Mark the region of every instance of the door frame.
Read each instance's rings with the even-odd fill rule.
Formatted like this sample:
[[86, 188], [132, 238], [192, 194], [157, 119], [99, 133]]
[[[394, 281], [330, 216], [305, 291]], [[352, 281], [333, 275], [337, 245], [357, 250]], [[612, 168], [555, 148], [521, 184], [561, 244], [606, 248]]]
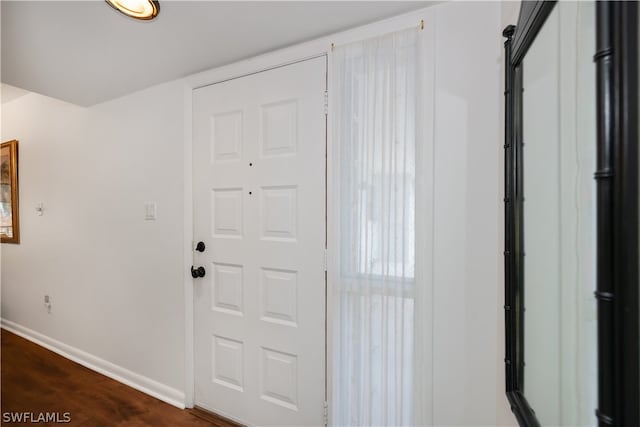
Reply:
[[[292, 65], [302, 62], [323, 57], [327, 58], [327, 53], [325, 52], [298, 59], [286, 58], [284, 62], [275, 62], [275, 56], [273, 65], [264, 64], [264, 68], [243, 67], [244, 63], [238, 63], [238, 69], [236, 73], [222, 74], [220, 78], [208, 83], [185, 85], [184, 90], [185, 115], [184, 120], [184, 168], [185, 172], [184, 187], [184, 234], [185, 238], [184, 245], [184, 263], [185, 323], [185, 407], [192, 408], [195, 404], [195, 320], [194, 280], [190, 273], [190, 269], [193, 264], [194, 249], [193, 196], [193, 164], [192, 160], [193, 144], [192, 130], [193, 122], [192, 104], [193, 100], [193, 91], [227, 81], [233, 80]], [[325, 370], [325, 399], [327, 390], [326, 383], [327, 379]], [[325, 344], [325, 367], [327, 362], [326, 358], [327, 350]], [[324, 145], [328, 145], [328, 135]], [[328, 341], [325, 330], [325, 343]], [[327, 321], [325, 308], [325, 325]], [[326, 65], [328, 74], [328, 59]], [[327, 201], [325, 196], [325, 210]], [[325, 287], [328, 287], [325, 278]]]
[[[185, 407], [192, 408], [195, 402], [194, 337], [194, 283], [190, 273], [190, 268], [193, 264], [194, 244], [193, 219], [192, 108], [193, 91], [199, 88], [320, 57], [327, 56], [327, 73], [328, 111], [332, 111], [332, 44], [344, 44], [408, 28], [413, 25], [428, 24], [435, 20], [434, 6], [425, 8], [373, 23], [347, 30], [241, 61], [196, 74], [183, 79], [183, 159], [184, 181], [183, 220], [184, 224], [183, 265], [183, 276], [185, 324], [184, 342], [185, 368]], [[325, 400], [330, 403], [332, 399], [332, 372], [333, 328], [331, 314], [333, 310], [333, 292], [329, 274], [326, 274], [326, 286], [325, 381]], [[326, 128], [326, 170], [327, 182], [325, 187], [327, 195], [333, 193], [333, 184], [330, 178], [333, 173], [333, 166], [330, 160], [333, 156], [332, 125], [327, 115]], [[329, 214], [326, 223], [327, 247], [331, 249], [331, 238], [336, 235], [336, 225]], [[332, 270], [331, 256], [327, 256], [327, 272]], [[327, 212], [330, 212], [329, 199], [326, 195]], [[328, 424], [331, 425], [331, 410], [329, 409]]]
[[[190, 216], [192, 237], [189, 246], [185, 245], [185, 252], [188, 248], [190, 256], [188, 266], [185, 264], [185, 271], [189, 271], [189, 278], [191, 295], [190, 302], [190, 308], [192, 312], [190, 332], [192, 339], [191, 348], [193, 353], [189, 357], [193, 373], [190, 377], [194, 383], [188, 387], [192, 394], [191, 405], [186, 407], [195, 407], [195, 338], [195, 298], [193, 291], [195, 284], [190, 273], [191, 269], [194, 264], [193, 259], [195, 244], [193, 233], [193, 209]], [[193, 101], [193, 91], [238, 79], [248, 77], [317, 59], [324, 59], [324, 82], [323, 90], [325, 94], [328, 88], [328, 74], [329, 66], [327, 53], [322, 53], [298, 60], [294, 60], [256, 71], [239, 75], [209, 84], [202, 85], [189, 90]], [[323, 401], [327, 403], [327, 365], [328, 353], [327, 348], [328, 336], [327, 321], [328, 287], [326, 261], [325, 257], [324, 291], [325, 299], [323, 322], [325, 332], [323, 338], [324, 369], [323, 378]], [[327, 206], [328, 202], [327, 197], [328, 191], [327, 187], [328, 181], [327, 169], [328, 129], [327, 123], [328, 119], [328, 108], [325, 107], [324, 113], [325, 151], [324, 189], [324, 207], [325, 231], [323, 239], [325, 254], [327, 249]], [[191, 165], [191, 209], [193, 206], [193, 165]], [[215, 414], [230, 419], [235, 422], [242, 422], [229, 414], [219, 413]], [[193, 137], [189, 149], [193, 150]], [[193, 129], [193, 122], [191, 117], [191, 126]]]

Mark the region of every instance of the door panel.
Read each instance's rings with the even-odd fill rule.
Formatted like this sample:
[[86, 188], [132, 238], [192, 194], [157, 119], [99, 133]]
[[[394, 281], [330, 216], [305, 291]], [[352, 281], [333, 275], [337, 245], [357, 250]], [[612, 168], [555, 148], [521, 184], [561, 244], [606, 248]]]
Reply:
[[195, 393], [197, 405], [250, 425], [319, 425], [323, 423], [323, 406], [325, 391], [325, 283], [324, 266], [325, 230], [325, 129], [324, 92], [326, 88], [326, 58], [322, 57], [232, 80], [195, 90], [193, 100], [194, 236], [206, 243], [206, 252], [194, 254], [195, 265], [206, 267], [206, 277], [195, 280]]

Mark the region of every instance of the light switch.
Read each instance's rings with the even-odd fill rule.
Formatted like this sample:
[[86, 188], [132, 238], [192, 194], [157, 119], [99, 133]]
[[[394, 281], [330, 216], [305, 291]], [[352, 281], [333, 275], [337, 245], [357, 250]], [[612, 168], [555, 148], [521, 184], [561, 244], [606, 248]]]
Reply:
[[157, 211], [156, 204], [155, 202], [147, 202], [144, 204], [145, 210], [145, 220], [156, 220], [157, 217], [156, 212]]

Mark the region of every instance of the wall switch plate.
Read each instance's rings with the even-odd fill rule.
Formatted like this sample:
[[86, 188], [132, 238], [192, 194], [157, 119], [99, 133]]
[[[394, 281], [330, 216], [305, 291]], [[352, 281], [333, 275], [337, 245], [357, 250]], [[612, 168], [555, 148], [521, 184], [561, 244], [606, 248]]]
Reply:
[[38, 216], [42, 216], [44, 212], [44, 203], [42, 202], [40, 202], [36, 204], [35, 210]]
[[145, 202], [144, 206], [145, 210], [145, 215], [144, 219], [147, 220], [156, 220], [157, 216], [157, 206], [155, 202]]
[[49, 295], [44, 295], [44, 305], [46, 309], [49, 314], [51, 313], [52, 305], [51, 299]]

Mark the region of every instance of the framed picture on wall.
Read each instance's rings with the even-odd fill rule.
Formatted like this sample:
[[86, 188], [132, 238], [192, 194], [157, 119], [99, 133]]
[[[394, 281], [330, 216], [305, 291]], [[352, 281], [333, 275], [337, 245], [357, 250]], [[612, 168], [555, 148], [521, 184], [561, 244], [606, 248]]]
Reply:
[[13, 140], [0, 144], [0, 239], [1, 243], [19, 243], [18, 192], [18, 140]]

